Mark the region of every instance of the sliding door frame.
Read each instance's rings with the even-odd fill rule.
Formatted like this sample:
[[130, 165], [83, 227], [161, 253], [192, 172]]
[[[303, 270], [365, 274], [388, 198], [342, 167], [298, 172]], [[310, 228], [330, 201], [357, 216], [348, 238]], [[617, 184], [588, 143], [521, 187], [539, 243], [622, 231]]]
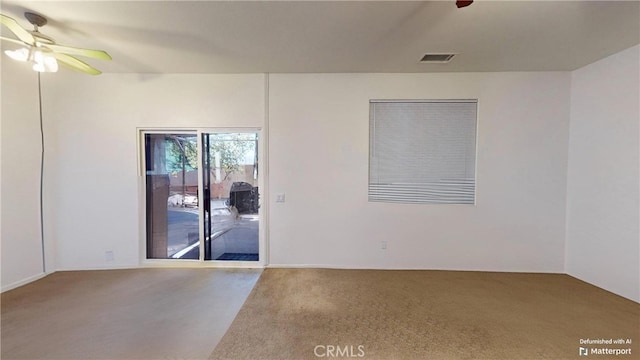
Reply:
[[[139, 244], [139, 259], [141, 267], [209, 267], [232, 268], [264, 268], [268, 264], [267, 243], [268, 226], [267, 222], [268, 216], [267, 195], [268, 191], [266, 161], [267, 146], [266, 131], [258, 127], [197, 127], [193, 128], [181, 127], [145, 127], [136, 129], [138, 141], [138, 174]], [[202, 170], [204, 169], [202, 135], [206, 133], [258, 133], [258, 185], [260, 197], [259, 204], [259, 261], [204, 260], [204, 215], [204, 206], [198, 206], [199, 218], [199, 238], [200, 256], [199, 260], [189, 259], [147, 259], [147, 248], [146, 179], [145, 139], [146, 134], [168, 134], [193, 134], [197, 135], [198, 161], [198, 188], [203, 189], [204, 182], [202, 174]], [[198, 204], [204, 204], [204, 191], [198, 191]]]

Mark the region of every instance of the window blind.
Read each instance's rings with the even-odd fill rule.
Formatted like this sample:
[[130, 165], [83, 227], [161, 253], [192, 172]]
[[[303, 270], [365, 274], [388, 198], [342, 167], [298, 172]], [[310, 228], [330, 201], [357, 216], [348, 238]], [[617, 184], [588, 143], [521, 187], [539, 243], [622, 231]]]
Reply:
[[398, 101], [372, 100], [370, 104], [370, 148], [369, 201], [418, 203], [475, 204], [476, 131], [477, 127], [477, 100]]

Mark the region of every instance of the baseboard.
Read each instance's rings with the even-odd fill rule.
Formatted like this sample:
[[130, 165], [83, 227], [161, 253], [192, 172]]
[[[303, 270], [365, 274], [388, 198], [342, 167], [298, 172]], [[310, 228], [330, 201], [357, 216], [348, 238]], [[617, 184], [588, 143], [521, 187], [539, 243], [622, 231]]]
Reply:
[[56, 270], [62, 272], [79, 271], [88, 271], [111, 270], [119, 270], [134, 269], [141, 268], [141, 266], [123, 265], [119, 265], [115, 266], [97, 266], [75, 267], [60, 267]]
[[640, 304], [640, 294], [626, 294], [620, 291], [617, 291], [608, 286], [594, 282], [588, 280], [579, 275], [570, 273], [566, 273], [566, 275], [571, 277], [577, 280], [598, 288], [608, 292], [612, 294], [634, 302]]
[[327, 264], [269, 264], [264, 268], [304, 268], [327, 269], [363, 270], [411, 270], [434, 271], [449, 271], [472, 272], [483, 272], [506, 273], [519, 273], [542, 274], [566, 274], [562, 271], [541, 271], [531, 270], [509, 269], [486, 269], [464, 268], [437, 268], [415, 267], [369, 267], [359, 266]]
[[35, 281], [45, 277], [51, 274], [52, 273], [39, 273], [41, 274], [34, 275], [22, 280], [13, 283], [8, 285], [3, 285], [0, 291], [1, 292], [9, 291]]
[[313, 264], [269, 264], [264, 267], [267, 268], [293, 268], [291, 269], [300, 268], [325, 269], [334, 269], [357, 270], [398, 270], [396, 269], [390, 269], [367, 267], [362, 267], [345, 265], [341, 265]]
[[57, 271], [97, 271], [120, 270], [129, 270], [155, 268], [191, 268], [195, 269], [216, 268], [235, 268], [258, 269], [262, 269], [266, 267], [263, 264], [256, 262], [227, 261], [223, 263], [219, 262], [211, 262], [195, 260], [180, 260], [158, 259], [149, 259], [151, 260], [146, 260], [137, 265], [126, 264], [114, 266], [99, 266], [77, 267], [66, 267], [58, 268]]

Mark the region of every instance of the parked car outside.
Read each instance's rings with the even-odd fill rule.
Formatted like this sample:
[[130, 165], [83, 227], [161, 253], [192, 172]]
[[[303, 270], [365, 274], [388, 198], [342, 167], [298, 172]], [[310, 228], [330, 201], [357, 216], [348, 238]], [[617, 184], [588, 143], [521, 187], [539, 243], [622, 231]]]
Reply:
[[184, 195], [180, 194], [174, 194], [168, 197], [168, 205], [172, 207], [178, 207], [182, 206], [187, 207], [198, 207], [198, 197], [194, 195], [188, 194]]

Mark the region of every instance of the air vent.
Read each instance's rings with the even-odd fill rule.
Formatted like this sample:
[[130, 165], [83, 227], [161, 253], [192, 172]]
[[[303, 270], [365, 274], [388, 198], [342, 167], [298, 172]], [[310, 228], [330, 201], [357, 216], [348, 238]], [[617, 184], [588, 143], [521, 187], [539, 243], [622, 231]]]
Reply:
[[446, 63], [450, 61], [456, 54], [425, 54], [420, 61], [422, 63]]

